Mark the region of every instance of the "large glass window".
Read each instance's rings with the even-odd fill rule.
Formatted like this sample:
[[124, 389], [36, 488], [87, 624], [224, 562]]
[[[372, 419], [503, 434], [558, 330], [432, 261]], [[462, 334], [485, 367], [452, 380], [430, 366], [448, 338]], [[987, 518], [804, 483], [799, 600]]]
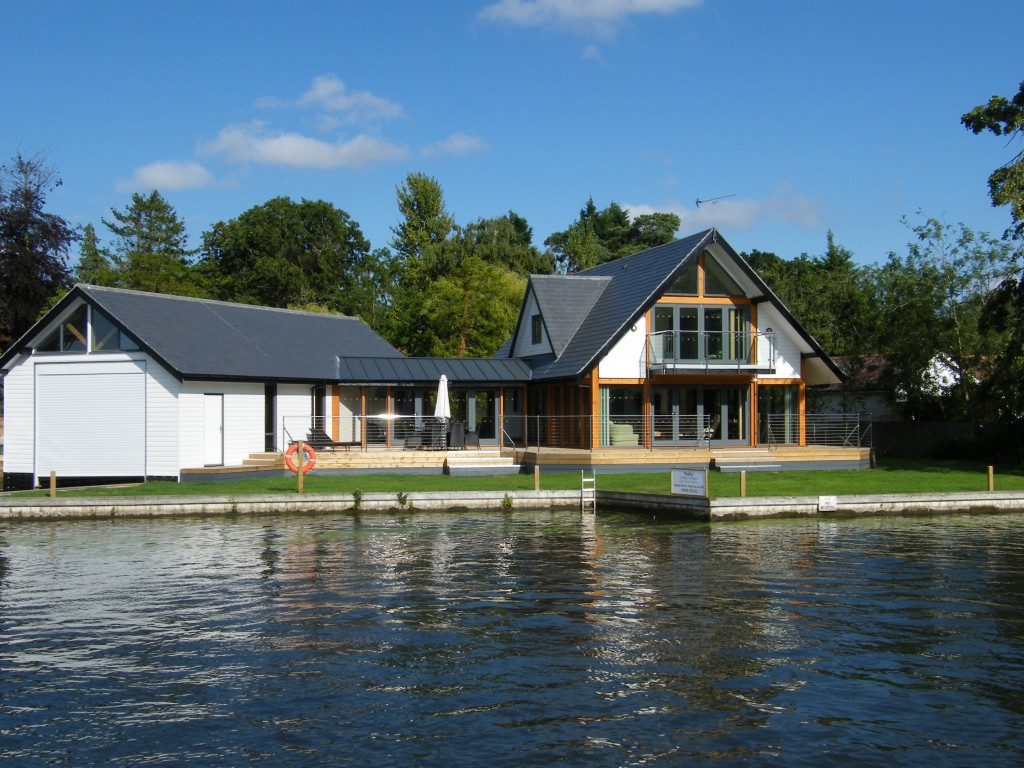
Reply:
[[702, 363], [750, 363], [749, 306], [686, 306], [662, 304], [654, 308], [654, 333], [652, 337], [651, 350], [652, 363], [657, 364], [680, 362]]
[[799, 387], [795, 385], [784, 385], [768, 386], [761, 384], [758, 388], [758, 443], [762, 445], [781, 444], [799, 444]]
[[642, 442], [644, 412], [643, 389], [639, 386], [603, 386], [600, 391], [601, 425], [600, 441], [602, 446], [639, 446]]

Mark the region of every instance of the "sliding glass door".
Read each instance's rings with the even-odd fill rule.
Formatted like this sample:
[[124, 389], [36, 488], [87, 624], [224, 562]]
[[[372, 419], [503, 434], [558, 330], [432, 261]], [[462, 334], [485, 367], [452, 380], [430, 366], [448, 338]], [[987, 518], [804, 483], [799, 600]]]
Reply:
[[749, 388], [744, 386], [734, 387], [711, 387], [661, 386], [652, 388], [652, 444], [657, 445], [694, 445], [706, 443], [712, 445], [749, 445]]

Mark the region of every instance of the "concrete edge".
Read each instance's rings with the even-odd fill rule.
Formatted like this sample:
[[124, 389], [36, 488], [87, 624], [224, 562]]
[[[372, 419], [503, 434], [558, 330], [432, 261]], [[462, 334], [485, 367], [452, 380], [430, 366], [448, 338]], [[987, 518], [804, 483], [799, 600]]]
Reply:
[[[158, 517], [169, 516], [255, 515], [281, 513], [326, 513], [446, 511], [471, 510], [509, 511], [515, 509], [571, 509], [580, 507], [579, 490], [558, 491], [525, 491], [362, 493], [357, 500], [353, 493], [315, 494], [278, 494], [231, 496], [82, 497], [72, 498], [0, 498], [0, 521]], [[635, 511], [693, 521], [720, 521], [796, 517], [840, 518], [857, 516], [922, 515], [1024, 511], [1024, 492], [978, 492], [785, 497], [757, 497], [717, 499], [597, 490], [597, 507], [626, 511]]]
[[362, 493], [357, 500], [353, 493], [311, 494], [276, 494], [233, 496], [207, 496], [100, 497], [0, 499], [0, 520], [28, 520], [181, 516], [252, 515], [280, 513], [326, 513], [443, 511], [466, 509], [502, 511], [514, 509], [550, 509], [579, 508], [580, 491], [489, 491], [452, 494], [447, 492]]

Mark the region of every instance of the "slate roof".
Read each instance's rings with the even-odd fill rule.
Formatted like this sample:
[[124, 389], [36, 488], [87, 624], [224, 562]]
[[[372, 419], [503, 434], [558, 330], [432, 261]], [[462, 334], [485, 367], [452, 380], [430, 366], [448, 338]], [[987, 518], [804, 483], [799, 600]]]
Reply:
[[558, 356], [562, 354], [594, 307], [611, 283], [610, 277], [587, 277], [579, 274], [569, 281], [566, 276], [538, 275], [531, 277], [530, 283], [537, 301], [554, 354]]
[[340, 383], [357, 384], [436, 384], [442, 374], [446, 375], [451, 385], [457, 387], [461, 385], [499, 385], [522, 384], [529, 380], [531, 373], [529, 366], [521, 360], [504, 358], [421, 358], [346, 357], [339, 358], [336, 379]]
[[339, 356], [403, 359], [403, 355], [357, 318], [295, 311], [94, 286], [78, 285], [50, 312], [0, 358], [1, 367], [25, 347], [38, 342], [42, 332], [48, 330], [54, 318], [79, 297], [100, 310], [177, 378], [251, 379], [269, 381], [336, 381]]
[[606, 286], [589, 310], [573, 320], [575, 327], [570, 340], [556, 357], [546, 362], [538, 361], [533, 366], [533, 380], [546, 379], [575, 378], [589, 371], [626, 330], [655, 302], [685, 262], [699, 254], [709, 241], [711, 230], [679, 240], [572, 275], [558, 277], [566, 291], [563, 299], [557, 299], [555, 282], [546, 287], [549, 303], [562, 307], [563, 311], [580, 311], [572, 305], [572, 283], [581, 279], [602, 278]]

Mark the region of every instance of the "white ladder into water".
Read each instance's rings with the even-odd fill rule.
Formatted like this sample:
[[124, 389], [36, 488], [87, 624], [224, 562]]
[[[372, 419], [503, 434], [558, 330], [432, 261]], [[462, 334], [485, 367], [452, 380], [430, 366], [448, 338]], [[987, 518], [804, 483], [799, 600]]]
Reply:
[[587, 470], [581, 470], [581, 494], [580, 498], [581, 504], [581, 512], [585, 512], [596, 513], [596, 474], [592, 469], [588, 478], [587, 474]]

